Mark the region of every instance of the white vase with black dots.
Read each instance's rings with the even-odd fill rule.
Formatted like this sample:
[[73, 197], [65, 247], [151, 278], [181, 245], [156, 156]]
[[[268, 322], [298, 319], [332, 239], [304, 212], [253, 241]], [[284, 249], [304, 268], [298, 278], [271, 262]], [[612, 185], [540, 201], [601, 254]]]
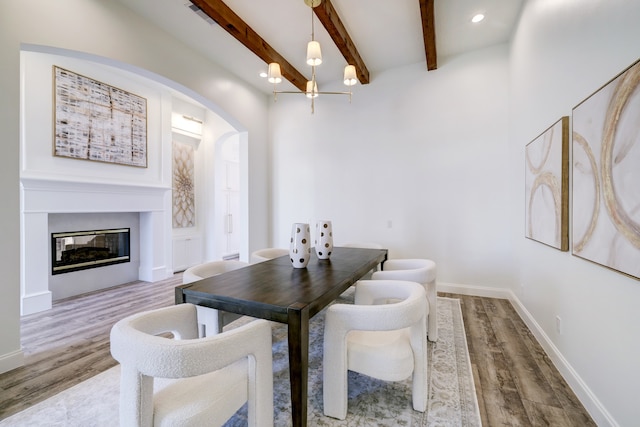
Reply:
[[331, 221], [323, 220], [316, 221], [315, 248], [318, 259], [329, 259], [333, 250], [333, 244], [332, 225]]
[[291, 239], [289, 253], [291, 262], [294, 268], [306, 268], [311, 256], [310, 243], [310, 228], [308, 223], [294, 223], [292, 227]]

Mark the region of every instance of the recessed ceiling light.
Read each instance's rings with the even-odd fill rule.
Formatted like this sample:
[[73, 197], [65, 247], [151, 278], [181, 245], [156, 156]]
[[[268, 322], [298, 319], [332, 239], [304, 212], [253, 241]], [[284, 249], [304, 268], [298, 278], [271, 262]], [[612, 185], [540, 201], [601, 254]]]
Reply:
[[263, 71], [262, 70], [259, 74], [260, 77], [262, 78], [266, 78], [268, 76], [267, 72]]
[[485, 18], [485, 15], [483, 14], [477, 14], [470, 20], [474, 23], [477, 23], [481, 21]]

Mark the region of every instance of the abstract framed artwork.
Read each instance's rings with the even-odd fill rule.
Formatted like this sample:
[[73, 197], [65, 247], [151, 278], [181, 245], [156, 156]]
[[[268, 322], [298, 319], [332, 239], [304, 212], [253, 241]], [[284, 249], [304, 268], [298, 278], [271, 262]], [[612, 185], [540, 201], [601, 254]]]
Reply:
[[568, 165], [569, 143], [569, 117], [563, 117], [525, 146], [525, 192], [526, 196], [525, 207], [526, 237], [562, 251], [568, 251], [569, 246], [568, 237]]
[[147, 168], [147, 106], [146, 99], [118, 88], [61, 68], [54, 65], [54, 156], [88, 160]]
[[172, 150], [173, 154], [173, 180], [172, 203], [173, 228], [186, 228], [195, 226], [195, 183], [194, 163], [195, 151], [193, 146], [180, 142], [174, 141]]
[[640, 280], [640, 61], [632, 65], [579, 104], [573, 109], [572, 178], [572, 251], [574, 255]]

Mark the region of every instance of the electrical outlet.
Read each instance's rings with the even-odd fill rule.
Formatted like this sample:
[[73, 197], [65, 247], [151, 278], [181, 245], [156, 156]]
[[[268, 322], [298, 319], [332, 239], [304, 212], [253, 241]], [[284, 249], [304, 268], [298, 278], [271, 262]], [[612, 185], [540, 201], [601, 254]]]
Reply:
[[562, 320], [560, 316], [556, 316], [556, 327], [557, 333], [561, 335], [562, 333]]

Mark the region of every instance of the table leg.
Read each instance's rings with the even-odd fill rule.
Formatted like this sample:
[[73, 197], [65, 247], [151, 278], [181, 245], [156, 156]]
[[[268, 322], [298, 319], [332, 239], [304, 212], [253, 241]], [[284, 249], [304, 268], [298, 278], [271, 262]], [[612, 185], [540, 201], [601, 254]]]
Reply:
[[288, 338], [290, 378], [293, 427], [306, 427], [307, 423], [308, 369], [309, 333], [309, 319], [308, 310], [293, 306], [289, 308], [288, 317]]

